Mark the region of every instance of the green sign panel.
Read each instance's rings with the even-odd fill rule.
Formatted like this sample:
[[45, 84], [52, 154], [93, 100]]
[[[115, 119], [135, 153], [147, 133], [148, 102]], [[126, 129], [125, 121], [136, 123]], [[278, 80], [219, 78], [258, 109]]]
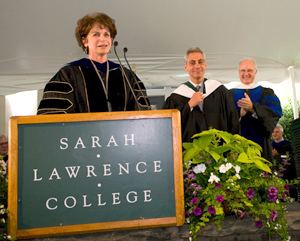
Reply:
[[22, 124], [18, 125], [18, 174], [17, 229], [19, 230], [85, 224], [172, 217], [176, 216], [174, 185], [174, 176], [172, 122], [172, 118], [136, 119], [78, 122], [52, 123]]

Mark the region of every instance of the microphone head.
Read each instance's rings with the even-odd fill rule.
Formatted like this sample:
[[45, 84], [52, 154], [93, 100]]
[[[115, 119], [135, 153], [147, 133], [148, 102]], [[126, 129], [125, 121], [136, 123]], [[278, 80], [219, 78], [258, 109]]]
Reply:
[[118, 42], [116, 41], [114, 41], [114, 45], [115, 47], [118, 46]]
[[124, 54], [125, 53], [129, 50], [125, 47], [124, 49], [123, 49]]

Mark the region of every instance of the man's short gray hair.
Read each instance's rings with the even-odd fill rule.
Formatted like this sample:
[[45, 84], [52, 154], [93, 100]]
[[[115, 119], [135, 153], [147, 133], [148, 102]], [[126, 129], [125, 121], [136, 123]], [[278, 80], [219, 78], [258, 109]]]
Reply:
[[184, 63], [187, 64], [188, 59], [188, 55], [191, 53], [199, 52], [200, 53], [204, 56], [204, 60], [206, 61], [206, 58], [204, 52], [198, 47], [193, 47], [189, 48], [186, 52], [186, 53], [184, 57]]
[[0, 140], [4, 139], [8, 140], [8, 138], [3, 134], [0, 135]]
[[279, 124], [277, 124], [275, 128], [278, 128], [282, 133], [284, 131], [283, 126]]

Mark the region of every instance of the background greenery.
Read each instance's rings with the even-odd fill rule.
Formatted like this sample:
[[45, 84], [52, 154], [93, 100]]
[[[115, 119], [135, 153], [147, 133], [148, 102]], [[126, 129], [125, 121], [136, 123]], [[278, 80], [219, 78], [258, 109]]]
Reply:
[[[290, 130], [290, 126], [292, 122], [294, 119], [292, 103], [292, 100], [289, 98], [287, 98], [284, 102], [280, 103], [282, 104], [282, 112], [283, 114], [278, 123], [282, 125], [284, 129], [284, 139], [292, 141]], [[297, 103], [298, 103], [298, 107], [300, 107], [300, 100], [298, 100]], [[300, 115], [300, 110], [299, 112], [299, 117]]]

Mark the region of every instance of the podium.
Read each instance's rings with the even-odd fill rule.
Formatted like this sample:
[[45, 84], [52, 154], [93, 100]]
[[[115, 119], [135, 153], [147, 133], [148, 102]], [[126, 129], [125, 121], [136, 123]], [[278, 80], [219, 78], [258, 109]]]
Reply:
[[184, 199], [182, 165], [182, 152], [180, 114], [179, 110], [160, 110], [156, 111], [140, 111], [97, 113], [48, 115], [14, 117], [10, 118], [9, 153], [9, 193], [8, 204], [9, 214], [8, 233], [17, 239], [22, 239], [87, 233], [170, 226], [180, 226], [184, 224]]

